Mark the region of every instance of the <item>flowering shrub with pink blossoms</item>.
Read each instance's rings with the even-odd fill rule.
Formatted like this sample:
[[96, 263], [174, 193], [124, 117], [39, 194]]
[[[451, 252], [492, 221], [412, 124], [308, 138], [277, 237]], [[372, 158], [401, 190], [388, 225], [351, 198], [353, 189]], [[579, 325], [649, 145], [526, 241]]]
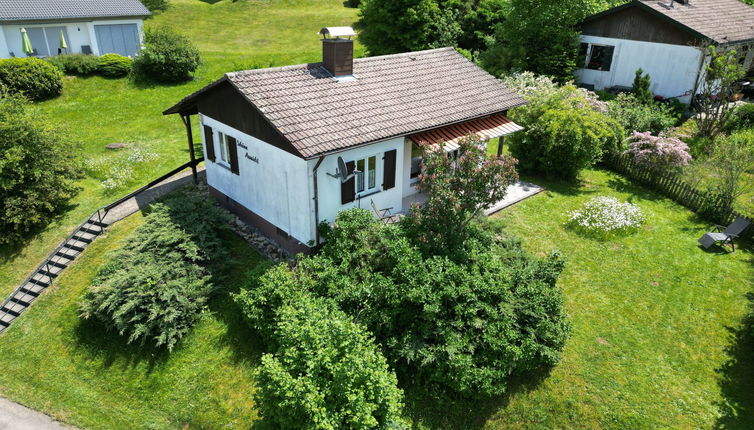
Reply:
[[692, 158], [689, 152], [689, 148], [686, 143], [677, 138], [667, 136], [663, 134], [656, 136], [652, 135], [651, 132], [633, 132], [628, 139], [629, 145], [629, 149], [625, 152], [631, 155], [636, 163], [649, 167], [667, 169], [676, 169], [688, 165]]

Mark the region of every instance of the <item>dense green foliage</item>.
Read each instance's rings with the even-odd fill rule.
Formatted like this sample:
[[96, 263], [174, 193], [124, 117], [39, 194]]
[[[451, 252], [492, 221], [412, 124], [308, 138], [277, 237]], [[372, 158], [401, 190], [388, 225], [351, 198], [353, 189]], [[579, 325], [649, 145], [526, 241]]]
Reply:
[[637, 97], [632, 94], [619, 94], [615, 99], [608, 102], [608, 115], [621, 124], [625, 131], [630, 133], [634, 131], [643, 132], [649, 131], [655, 134], [662, 132], [676, 125], [677, 121], [677, 117], [670, 107], [653, 101], [646, 103], [640, 101]]
[[172, 83], [184, 81], [190, 78], [191, 74], [200, 66], [200, 54], [189, 38], [180, 34], [166, 27], [149, 28], [145, 31], [144, 46], [133, 62], [133, 69], [135, 77], [140, 80], [148, 80], [166, 83]]
[[[640, 103], [647, 105], [653, 104], [654, 100], [654, 95], [651, 91], [651, 78], [649, 74], [645, 74], [641, 68], [636, 71], [636, 72], [632, 87], [632, 92], [636, 100]], [[648, 131], [646, 130], [637, 130], [640, 131]]]
[[508, 186], [514, 183], [518, 178], [515, 168], [517, 161], [509, 156], [490, 158], [486, 152], [486, 145], [476, 136], [472, 135], [459, 141], [458, 158], [450, 157], [433, 147], [425, 148], [422, 164], [422, 171], [419, 177], [418, 189], [429, 197], [423, 205], [411, 207], [411, 216], [406, 218], [404, 224], [425, 254], [438, 254], [450, 256], [454, 261], [465, 261], [467, 251], [465, 245], [473, 231], [468, 228], [470, 222], [504, 198]]
[[319, 255], [301, 260], [293, 271], [286, 269], [264, 278], [253, 294], [254, 299], [246, 301], [246, 312], [254, 326], [269, 331], [265, 326], [280, 320], [269, 311], [282, 304], [299, 301], [303, 290], [331, 300], [375, 335], [388, 360], [404, 378], [433, 386], [437, 390], [457, 393], [469, 397], [482, 397], [504, 393], [511, 375], [556, 363], [569, 331], [563, 308], [563, 294], [555, 284], [564, 262], [557, 254], [541, 260], [529, 257], [514, 240], [497, 240], [474, 225], [475, 235], [467, 263], [459, 264], [443, 256], [425, 256], [400, 226], [379, 223], [368, 211], [356, 209], [340, 213], [333, 228], [324, 232], [327, 242]]
[[713, 190], [731, 203], [751, 189], [754, 185], [747, 173], [754, 171], [754, 129], [735, 132], [729, 136], [716, 140], [706, 161], [715, 180]]
[[132, 66], [132, 59], [113, 53], [109, 53], [98, 58], [97, 67], [97, 71], [103, 76], [111, 78], [117, 78], [126, 76], [130, 73]]
[[740, 130], [750, 128], [754, 128], [754, 103], [746, 103], [739, 106], [733, 111], [729, 121], [728, 122], [726, 127], [727, 131]]
[[32, 100], [42, 100], [57, 96], [62, 92], [63, 86], [62, 80], [63, 74], [58, 68], [43, 60], [32, 57], [27, 58], [18, 58], [0, 59], [0, 88], [3, 87], [13, 93], [22, 94]]
[[486, 49], [493, 35], [495, 26], [504, 20], [504, 14], [508, 5], [508, 0], [365, 0], [360, 2], [360, 20], [358, 24], [362, 30], [358, 39], [367, 47], [370, 54], [377, 55], [440, 47], [451, 46], [470, 56], [475, 56]]
[[98, 57], [92, 55], [78, 54], [66, 54], [48, 57], [44, 59], [59, 68], [65, 75], [86, 76], [96, 73], [98, 68]]
[[699, 135], [713, 141], [724, 131], [732, 116], [734, 96], [740, 89], [739, 81], [745, 73], [738, 60], [738, 52], [734, 49], [719, 49], [715, 46], [708, 46], [705, 53], [708, 58], [704, 65], [705, 71], [694, 106], [698, 113], [694, 118], [697, 124]]
[[20, 241], [31, 230], [43, 225], [75, 195], [77, 190], [73, 183], [77, 176], [77, 163], [71, 146], [21, 95], [0, 94], [0, 232], [0, 244], [7, 245]]
[[529, 103], [525, 106], [517, 108], [511, 112], [511, 119], [528, 126], [525, 130], [514, 134], [508, 138], [511, 154], [520, 161], [521, 170], [565, 178], [575, 178], [581, 170], [596, 163], [605, 151], [613, 151], [621, 149], [624, 136], [624, 130], [619, 123], [602, 112], [605, 108], [603, 102], [597, 102], [593, 94], [583, 92], [570, 85], [527, 97]]
[[[276, 312], [278, 320], [273, 337], [277, 346], [274, 353], [263, 355], [259, 377], [259, 389], [257, 399], [265, 418], [280, 428], [322, 430], [349, 429], [401, 429], [402, 393], [397, 387], [397, 377], [389, 370], [386, 360], [374, 342], [370, 333], [326, 300], [303, 296], [295, 302], [281, 307]], [[279, 272], [289, 270], [282, 265], [273, 270]]]
[[148, 8], [151, 12], [162, 11], [166, 10], [169, 6], [169, 0], [141, 0], [142, 4]]
[[114, 252], [111, 261], [101, 268], [81, 303], [81, 314], [84, 319], [95, 319], [127, 338], [129, 343], [136, 342], [172, 349], [198, 319], [214, 287], [214, 282], [209, 268], [211, 263], [221, 264], [226, 256], [217, 233], [228, 226], [225, 213], [207, 199], [187, 193], [177, 193], [152, 206], [145, 222], [123, 247]]

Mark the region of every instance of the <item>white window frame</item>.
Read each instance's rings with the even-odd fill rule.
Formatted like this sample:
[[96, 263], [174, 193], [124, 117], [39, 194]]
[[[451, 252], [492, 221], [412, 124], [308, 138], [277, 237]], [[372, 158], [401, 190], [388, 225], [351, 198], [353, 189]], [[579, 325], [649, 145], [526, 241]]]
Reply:
[[[359, 171], [359, 162], [363, 162], [364, 166], [363, 173], [356, 175], [354, 184], [356, 197], [358, 197], [366, 194], [370, 194], [379, 190], [380, 186], [378, 174], [379, 169], [378, 154], [372, 154], [354, 160], [354, 169]], [[368, 163], [370, 158], [374, 158], [375, 165], [374, 166], [374, 185], [369, 188], [369, 172]], [[363, 190], [359, 189], [360, 182], [363, 182]]]
[[215, 154], [218, 155], [217, 160], [220, 164], [226, 167], [230, 168], [230, 160], [228, 136], [227, 134], [217, 130], [217, 141], [219, 145], [219, 151]]
[[[584, 63], [580, 65], [582, 69], [608, 73], [612, 71], [615, 63], [615, 57], [617, 49], [617, 45], [611, 45], [602, 43], [584, 42], [580, 42], [587, 45], [587, 51], [584, 59]], [[588, 67], [591, 61], [593, 53], [593, 49], [595, 46], [602, 47], [609, 47], [613, 48], [612, 56], [610, 62], [610, 69], [606, 70], [592, 69]]]

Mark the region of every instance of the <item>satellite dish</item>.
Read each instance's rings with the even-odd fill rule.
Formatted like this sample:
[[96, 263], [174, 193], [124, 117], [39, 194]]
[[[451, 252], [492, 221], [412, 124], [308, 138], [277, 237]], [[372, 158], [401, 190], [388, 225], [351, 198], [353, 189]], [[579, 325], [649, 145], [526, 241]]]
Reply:
[[343, 157], [339, 157], [337, 158], [338, 168], [338, 172], [340, 176], [340, 178], [342, 182], [346, 182], [349, 178], [348, 169], [346, 164], [342, 158]]

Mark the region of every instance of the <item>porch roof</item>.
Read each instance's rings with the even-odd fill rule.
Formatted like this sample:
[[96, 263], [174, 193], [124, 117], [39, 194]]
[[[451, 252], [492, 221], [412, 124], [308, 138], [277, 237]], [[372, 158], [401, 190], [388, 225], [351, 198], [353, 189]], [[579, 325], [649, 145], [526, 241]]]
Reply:
[[511, 134], [523, 130], [523, 127], [515, 123], [501, 113], [497, 113], [489, 116], [459, 123], [408, 136], [413, 142], [420, 146], [433, 145], [443, 141], [445, 151], [451, 151], [458, 149], [460, 140], [472, 134], [477, 134], [482, 140], [487, 140]]

